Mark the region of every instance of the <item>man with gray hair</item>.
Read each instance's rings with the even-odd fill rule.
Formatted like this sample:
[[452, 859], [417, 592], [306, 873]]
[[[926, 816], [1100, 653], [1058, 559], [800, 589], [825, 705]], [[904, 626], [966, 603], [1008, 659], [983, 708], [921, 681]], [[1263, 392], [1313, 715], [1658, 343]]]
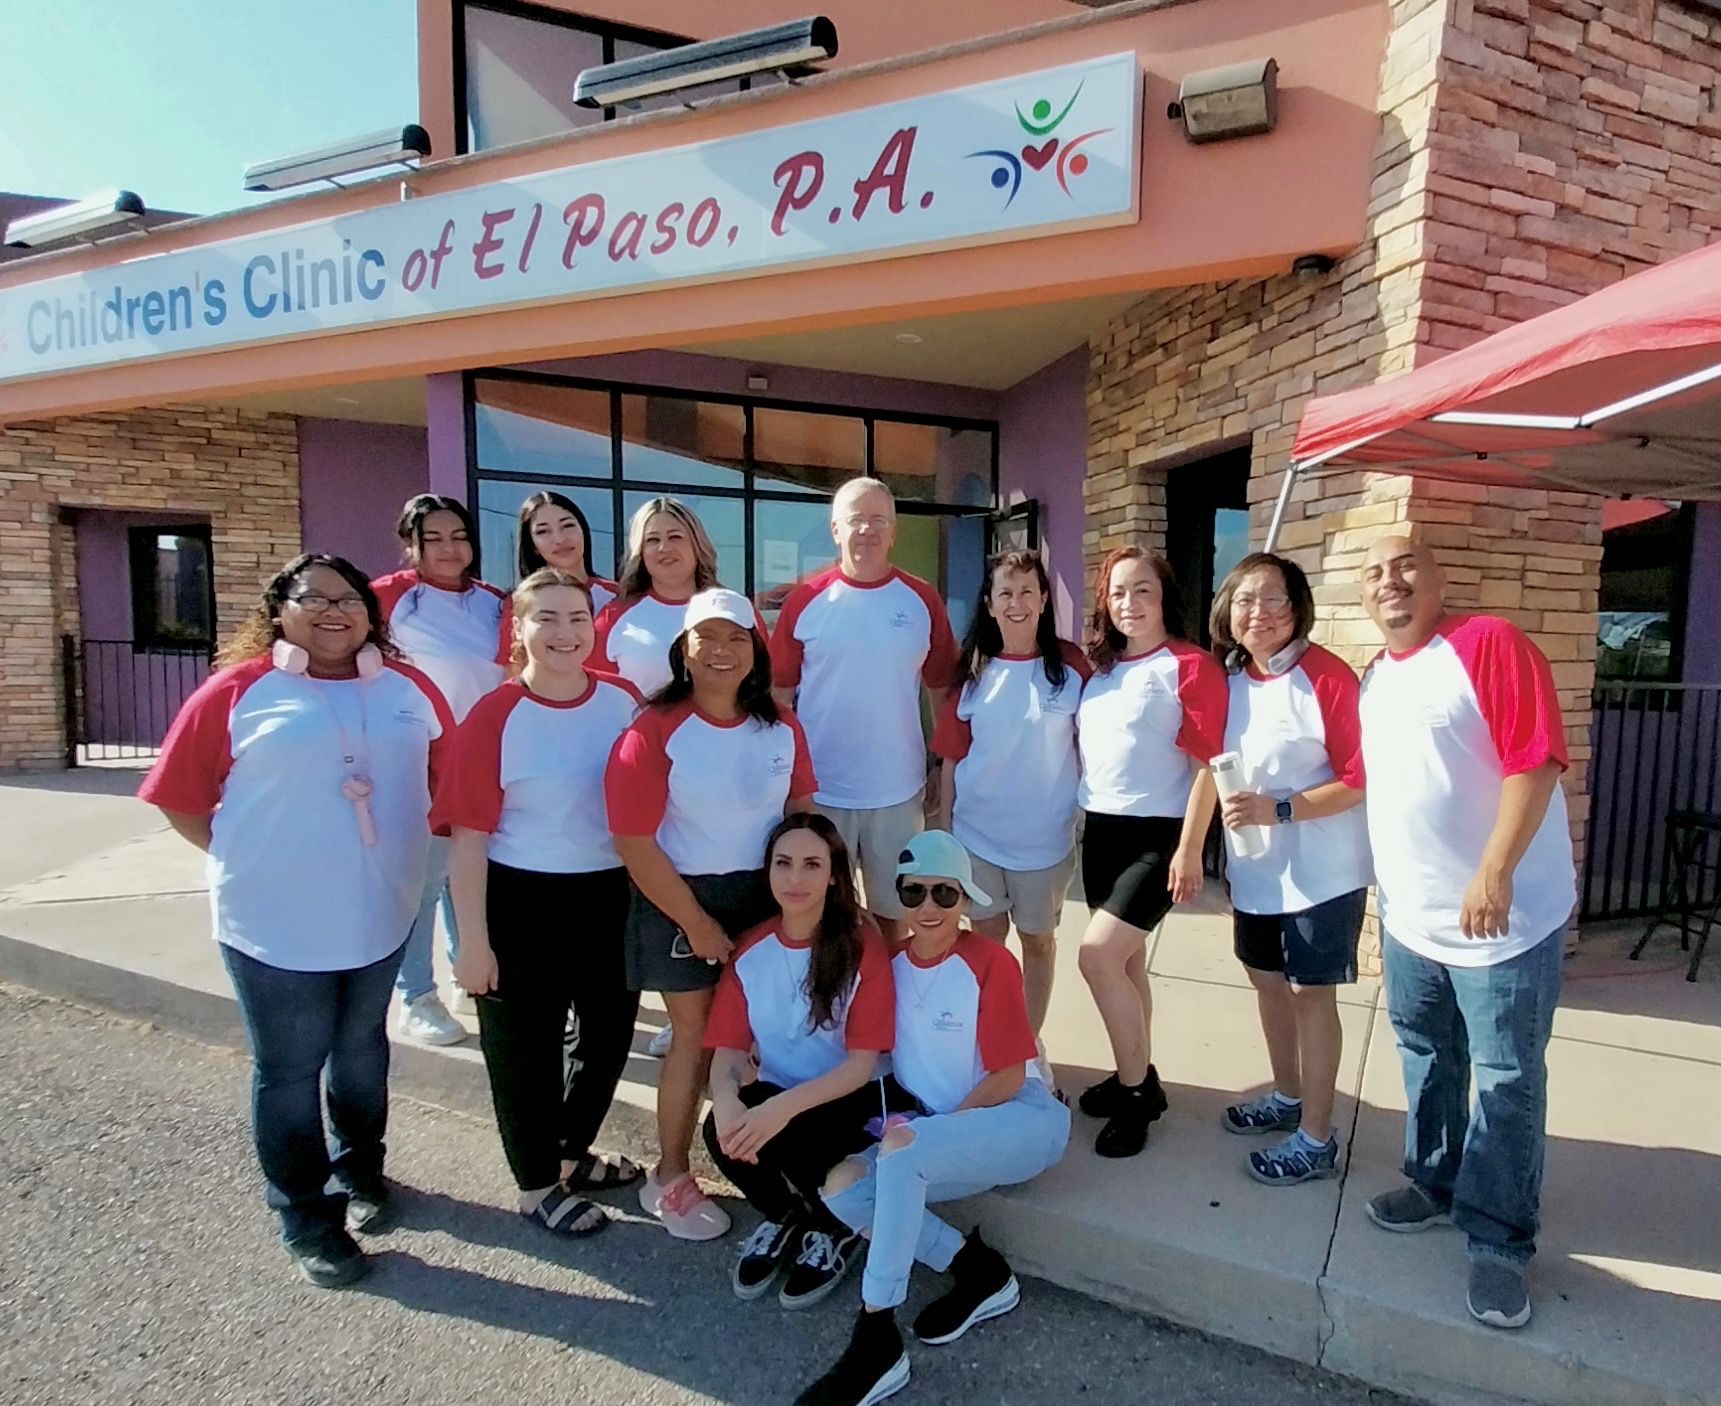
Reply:
[[934, 711], [955, 679], [958, 651], [943, 602], [931, 585], [892, 566], [890, 556], [896, 534], [896, 508], [890, 488], [878, 479], [863, 476], [846, 482], [833, 497], [831, 525], [839, 556], [838, 564], [797, 585], [785, 602], [771, 640], [774, 690], [781, 704], [793, 706], [807, 737], [819, 786], [814, 804], [839, 827], [864, 886], [867, 905], [888, 937], [900, 935], [902, 911], [895, 894], [896, 864], [907, 841], [922, 829], [927, 754], [921, 720], [921, 684], [932, 690]]

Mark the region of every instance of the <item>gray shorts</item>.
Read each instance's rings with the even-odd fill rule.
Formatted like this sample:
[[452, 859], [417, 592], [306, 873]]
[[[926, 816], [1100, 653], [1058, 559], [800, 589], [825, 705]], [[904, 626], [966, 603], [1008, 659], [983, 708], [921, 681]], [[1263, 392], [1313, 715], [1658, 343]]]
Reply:
[[995, 901], [989, 908], [974, 906], [970, 912], [971, 919], [982, 921], [1009, 914], [1018, 932], [1041, 934], [1055, 933], [1075, 867], [1074, 848], [1058, 865], [1036, 870], [1005, 870], [971, 852], [974, 882]]
[[[628, 990], [677, 993], [714, 988], [723, 967], [693, 955], [677, 956], [677, 950], [686, 951], [685, 939], [676, 923], [649, 901], [630, 883], [631, 898], [624, 941]], [[703, 908], [732, 939], [769, 917], [774, 907], [762, 869], [722, 874], [683, 876]]]
[[904, 915], [895, 890], [897, 867], [901, 852], [909, 840], [925, 828], [923, 789], [909, 799], [892, 806], [870, 809], [849, 809], [818, 804], [815, 808], [837, 827], [847, 847], [868, 909], [878, 917], [897, 919]]

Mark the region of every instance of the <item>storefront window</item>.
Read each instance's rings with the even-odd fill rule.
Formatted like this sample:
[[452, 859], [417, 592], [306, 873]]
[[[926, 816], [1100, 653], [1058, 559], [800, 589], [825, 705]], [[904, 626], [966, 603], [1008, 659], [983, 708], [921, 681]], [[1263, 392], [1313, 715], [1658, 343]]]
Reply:
[[630, 481], [659, 483], [674, 486], [713, 486], [742, 488], [744, 479], [745, 412], [742, 406], [659, 395], [625, 395], [621, 397], [622, 475]]
[[516, 583], [518, 512], [523, 501], [544, 488], [564, 494], [578, 505], [590, 524], [591, 537], [587, 545], [588, 571], [612, 579], [618, 567], [613, 517], [614, 498], [611, 489], [587, 487], [549, 480], [534, 483], [516, 480], [480, 479], [477, 503], [484, 578], [499, 587], [510, 588]]
[[792, 587], [834, 563], [837, 555], [831, 530], [829, 502], [821, 498], [801, 502], [760, 500], [754, 508], [755, 539], [754, 590], [755, 604], [772, 625]]
[[205, 524], [185, 526], [131, 528], [128, 539], [133, 615], [133, 646], [139, 649], [210, 645], [213, 638], [213, 606], [210, 528]]
[[873, 455], [876, 475], [889, 484], [899, 499], [988, 507], [992, 500], [992, 466], [994, 435], [988, 430], [947, 427], [878, 418], [874, 424]]
[[826, 497], [847, 480], [865, 473], [867, 464], [866, 424], [863, 418], [762, 407], [754, 410], [754, 457], [760, 486], [792, 491], [803, 490]]
[[1681, 675], [1685, 604], [1690, 567], [1693, 509], [1674, 503], [1627, 501], [1605, 504], [1603, 545], [1598, 606], [1597, 680], [1648, 683], [1679, 682]]
[[479, 470], [512, 472], [551, 478], [611, 478], [610, 398], [607, 392], [508, 380], [487, 379], [480, 382], [474, 407]]

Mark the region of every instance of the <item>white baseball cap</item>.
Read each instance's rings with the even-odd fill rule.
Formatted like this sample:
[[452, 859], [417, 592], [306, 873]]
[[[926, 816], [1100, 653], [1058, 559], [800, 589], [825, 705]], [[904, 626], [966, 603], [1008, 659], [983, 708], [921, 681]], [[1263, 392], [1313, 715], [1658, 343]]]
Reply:
[[759, 630], [759, 622], [757, 613], [751, 602], [741, 593], [726, 588], [716, 587], [696, 593], [687, 603], [683, 626], [684, 633], [702, 623], [713, 620], [725, 620], [751, 630]]

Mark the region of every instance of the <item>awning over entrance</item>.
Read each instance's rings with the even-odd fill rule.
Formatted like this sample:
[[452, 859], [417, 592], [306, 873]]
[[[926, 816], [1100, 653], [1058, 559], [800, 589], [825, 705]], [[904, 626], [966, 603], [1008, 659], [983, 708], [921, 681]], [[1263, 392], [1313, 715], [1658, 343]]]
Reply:
[[[1316, 470], [1375, 470], [1491, 484], [1579, 490], [1615, 496], [1691, 499], [1721, 499], [1721, 244], [1715, 244], [1640, 273], [1576, 302], [1510, 328], [1399, 378], [1310, 401], [1294, 444], [1292, 478]], [[1271, 533], [1275, 538], [1289, 482]]]

